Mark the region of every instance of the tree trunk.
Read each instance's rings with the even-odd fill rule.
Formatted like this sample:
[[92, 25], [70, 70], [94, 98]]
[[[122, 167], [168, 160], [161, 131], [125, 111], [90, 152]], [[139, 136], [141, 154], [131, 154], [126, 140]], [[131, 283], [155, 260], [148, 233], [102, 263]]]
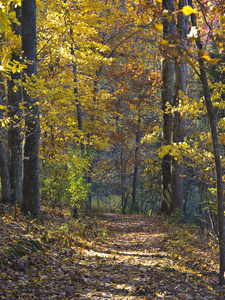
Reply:
[[[164, 54], [163, 64], [162, 69], [162, 99], [163, 121], [163, 145], [170, 145], [172, 140], [172, 115], [166, 112], [167, 104], [173, 105], [173, 94], [174, 72], [174, 61], [172, 55], [166, 49], [167, 53]], [[162, 168], [162, 184], [163, 198], [161, 207], [160, 212], [170, 213], [171, 193], [171, 158], [168, 154], [163, 157]], [[167, 10], [171, 18], [170, 23], [167, 17], [163, 17], [163, 39], [168, 40], [170, 44], [175, 31], [175, 22], [173, 13], [174, 7], [173, 0], [163, 0], [162, 5], [163, 10]]]
[[198, 59], [200, 66], [200, 72], [201, 76], [200, 77], [204, 93], [205, 100], [210, 123], [211, 132], [213, 144], [213, 149], [216, 168], [217, 182], [217, 205], [218, 209], [219, 231], [219, 236], [220, 258], [220, 267], [219, 280], [220, 286], [224, 284], [225, 260], [225, 229], [224, 212], [223, 193], [222, 168], [220, 156], [220, 152], [217, 131], [217, 122], [216, 117], [215, 110], [212, 104], [210, 92], [205, 68], [203, 59], [199, 55]]
[[[217, 181], [217, 205], [218, 211], [219, 233], [219, 239], [220, 259], [219, 282], [220, 286], [224, 284], [225, 260], [225, 228], [224, 211], [223, 192], [222, 169], [219, 146], [217, 130], [217, 122], [216, 117], [215, 110], [212, 104], [210, 91], [204, 61], [202, 57], [201, 51], [203, 47], [200, 39], [199, 34], [196, 40], [196, 44], [198, 49], [198, 60], [200, 68], [200, 78], [202, 86], [209, 119], [211, 131], [213, 145], [213, 149], [216, 169]], [[191, 14], [191, 18], [192, 26], [197, 28], [196, 18], [195, 14]], [[188, 4], [193, 8], [192, 0], [188, 0]]]
[[121, 144], [120, 159], [120, 171], [121, 187], [121, 193], [122, 209], [122, 213], [125, 214], [126, 206], [125, 189], [125, 173], [124, 158], [124, 154], [123, 139]]
[[[87, 211], [91, 211], [92, 199], [92, 188], [93, 184], [92, 177], [93, 166], [93, 162], [91, 157], [93, 152], [93, 147], [89, 144], [91, 143], [87, 143], [87, 151], [88, 157], [90, 160], [89, 167], [87, 171], [87, 183], [89, 187], [90, 190], [89, 193], [86, 203]], [[98, 79], [102, 69], [101, 66], [97, 72], [96, 70], [96, 79], [94, 79], [93, 84], [93, 102], [95, 105], [96, 101], [96, 97], [98, 89]], [[81, 117], [81, 108], [79, 102], [77, 108], [78, 113], [80, 113], [79, 117]], [[94, 114], [91, 114], [90, 121], [93, 122], [94, 122], [95, 119]], [[88, 140], [89, 140], [92, 134], [91, 131], [88, 135]], [[82, 126], [81, 119], [80, 120], [78, 124], [78, 125]]]
[[[79, 100], [78, 99], [78, 94], [77, 75], [77, 69], [75, 61], [73, 64], [74, 88], [74, 93], [76, 104], [77, 113], [78, 131], [79, 129], [80, 133], [83, 133], [83, 126], [82, 113], [81, 104]], [[86, 170], [86, 174], [85, 175], [87, 184], [90, 188], [90, 190], [88, 196], [86, 200], [85, 207], [86, 212], [88, 215], [91, 209], [92, 197], [92, 176], [91, 178], [92, 170], [92, 162], [89, 166], [88, 170]], [[81, 141], [80, 145], [81, 155], [84, 156], [84, 152], [85, 148], [84, 147], [84, 143]], [[71, 47], [71, 52], [72, 56], [75, 56], [74, 51], [73, 44]], [[73, 43], [74, 42], [73, 35], [73, 31], [74, 30], [70, 29], [70, 32]], [[96, 91], [97, 87], [95, 87], [95, 81], [94, 83], [94, 94]]]
[[[78, 99], [78, 91], [77, 74], [77, 68], [75, 62], [74, 62], [73, 66], [74, 84], [74, 94], [76, 103], [77, 115], [78, 128], [81, 134], [82, 132], [83, 134], [83, 126], [82, 113], [81, 104], [79, 100]], [[84, 144], [85, 143], [81, 142], [80, 146], [82, 154], [83, 156], [84, 148]], [[74, 50], [72, 54], [74, 55]]]
[[[182, 54], [183, 50], [187, 45], [187, 36], [189, 28], [189, 17], [184, 15], [183, 12], [178, 12], [177, 29], [177, 38], [178, 44], [177, 48], [180, 54], [180, 56], [176, 58], [175, 65], [175, 75], [174, 96], [174, 100], [173, 107], [178, 107], [180, 99], [179, 96], [180, 91], [184, 93], [186, 92], [187, 67], [187, 63], [182, 59]], [[183, 165], [177, 160], [173, 159], [172, 164], [171, 190], [171, 212], [177, 212], [182, 219], [183, 213]], [[180, 115], [180, 111], [175, 111], [173, 118], [173, 142], [177, 144], [182, 143], [184, 134], [183, 131], [183, 122]], [[178, 10], [182, 10], [183, 7], [187, 5], [187, 0], [180, 0], [178, 6]]]
[[136, 142], [134, 160], [134, 173], [133, 178], [132, 195], [132, 211], [134, 212], [138, 212], [139, 208], [138, 209], [137, 197], [137, 193], [138, 177], [139, 161], [138, 163], [139, 145], [140, 139], [141, 137], [140, 132], [140, 128], [141, 118], [139, 114], [138, 121], [138, 129], [136, 135]]
[[[5, 131], [1, 125], [0, 127], [0, 167], [1, 183], [1, 187], [2, 191], [1, 200], [2, 203], [10, 203], [11, 201], [11, 189], [9, 172], [8, 167], [6, 151], [5, 146]], [[0, 105], [3, 105], [3, 102], [2, 95], [0, 92]], [[3, 119], [3, 112], [4, 111], [0, 110], [0, 119]]]
[[204, 202], [205, 188], [206, 186], [204, 182], [201, 182], [200, 198], [199, 203], [199, 212], [200, 222], [201, 232], [204, 233], [205, 227], [205, 217]]
[[[26, 130], [25, 134], [24, 157], [23, 193], [22, 205], [22, 209], [26, 214], [29, 213], [33, 216], [38, 216], [40, 212], [39, 177], [39, 161], [38, 163], [39, 147], [40, 130], [39, 121], [39, 113], [38, 106], [36, 103], [36, 99], [34, 99], [27, 93], [26, 89], [23, 89], [23, 98], [25, 109], [25, 126]], [[32, 76], [37, 74], [36, 42], [36, 0], [23, 0], [22, 5], [22, 40], [23, 62], [27, 64], [27, 68], [25, 69], [24, 74], [31, 80]], [[23, 79], [26, 84], [26, 76]]]
[[[77, 115], [78, 128], [81, 133], [83, 133], [83, 126], [82, 113], [80, 101], [78, 99], [78, 88], [77, 71], [77, 67], [75, 62], [74, 60], [73, 67], [74, 85], [74, 94], [76, 103]], [[82, 141], [80, 145], [82, 154], [83, 156], [84, 148], [84, 144]], [[71, 45], [71, 54], [74, 58], [75, 57], [73, 45]], [[74, 43], [73, 33], [73, 29], [70, 29], [71, 38], [73, 43]]]
[[92, 173], [93, 167], [92, 162], [91, 162], [87, 172], [87, 183], [89, 187], [89, 193], [87, 198], [87, 202], [86, 204], [87, 206], [87, 210], [90, 211], [91, 211], [92, 199]]
[[[10, 179], [11, 189], [11, 201], [14, 203], [21, 202], [22, 196], [22, 149], [21, 126], [21, 119], [22, 115], [20, 105], [22, 102], [22, 94], [21, 87], [15, 81], [21, 79], [21, 73], [16, 72], [16, 73], [11, 72], [10, 77], [7, 81], [7, 104], [9, 112], [8, 114], [10, 118], [10, 124], [7, 135], [8, 149], [8, 158]], [[16, 15], [17, 19], [21, 22], [21, 7], [14, 8], [14, 4], [12, 2], [11, 7], [11, 11], [16, 11]], [[12, 23], [12, 29], [16, 35], [21, 35], [21, 26], [15, 23]], [[20, 53], [13, 52], [12, 54], [11, 60], [12, 64], [14, 61], [21, 62]]]
[[11, 201], [11, 190], [10, 179], [7, 162], [7, 157], [5, 149], [5, 142], [4, 142], [1, 137], [0, 144], [0, 159], [1, 183], [1, 187], [2, 191], [1, 200], [2, 203], [10, 203]]
[[220, 156], [220, 152], [218, 139], [217, 132], [217, 123], [215, 111], [211, 101], [211, 97], [209, 88], [207, 78], [206, 72], [203, 59], [199, 56], [198, 58], [200, 66], [200, 71], [201, 75], [200, 77], [204, 93], [205, 100], [208, 114], [210, 123], [213, 145], [214, 156], [216, 168], [217, 182], [217, 205], [218, 209], [219, 231], [219, 236], [220, 258], [220, 265], [219, 282], [220, 286], [224, 284], [225, 260], [225, 229], [224, 212], [223, 193], [222, 168]]

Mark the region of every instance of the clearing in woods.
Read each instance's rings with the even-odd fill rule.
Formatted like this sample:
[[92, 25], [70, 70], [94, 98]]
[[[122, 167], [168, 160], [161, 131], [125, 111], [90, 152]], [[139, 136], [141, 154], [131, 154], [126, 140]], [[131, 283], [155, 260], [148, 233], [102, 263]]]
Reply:
[[217, 286], [218, 280], [218, 250], [211, 236], [207, 234], [203, 236], [196, 227], [186, 225], [181, 227], [168, 225], [161, 217], [147, 217], [136, 215], [105, 214], [100, 221], [96, 218], [70, 222], [67, 218], [52, 218], [44, 225], [23, 219], [14, 221], [12, 216], [4, 216], [0, 221], [0, 245], [3, 250], [0, 253], [2, 259], [0, 281], [0, 299], [122, 299], [214, 299], [223, 299], [223, 288]]

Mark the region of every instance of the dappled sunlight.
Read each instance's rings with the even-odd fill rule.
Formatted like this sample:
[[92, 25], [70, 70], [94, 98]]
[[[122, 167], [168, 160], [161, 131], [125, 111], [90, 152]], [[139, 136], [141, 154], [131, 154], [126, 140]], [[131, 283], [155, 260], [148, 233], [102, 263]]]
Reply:
[[[31, 222], [22, 217], [19, 222], [15, 222], [12, 217], [6, 217], [1, 220], [0, 227], [5, 228], [4, 233], [0, 231], [2, 239], [7, 246], [4, 251], [0, 253], [10, 264], [6, 266], [2, 265], [2, 273], [0, 277], [0, 283], [5, 286], [5, 294], [0, 293], [1, 299], [19, 299], [16, 295], [22, 295], [22, 299], [30, 299], [34, 296], [39, 299], [51, 299], [53, 294], [55, 299], [81, 299], [85, 300], [92, 299], [100, 300], [109, 299], [125, 299], [129, 300], [140, 299], [208, 299], [216, 300], [223, 299], [223, 289], [217, 286], [217, 268], [218, 250], [200, 236], [190, 228], [174, 228], [165, 224], [161, 218], [148, 218], [136, 215], [127, 216], [110, 214], [106, 216], [104, 221], [90, 218], [84, 219], [79, 222], [73, 222], [69, 219], [56, 218], [55, 222], [50, 221], [43, 226], [35, 222]], [[17, 251], [21, 257], [10, 260], [11, 255]], [[49, 231], [45, 230], [49, 225]], [[4, 244], [1, 245], [4, 250]]]
[[[176, 234], [174, 240], [170, 235], [169, 229], [163, 224], [161, 220], [146, 218], [139, 216], [108, 215], [107, 224], [109, 234], [101, 243], [97, 243], [90, 249], [85, 249], [81, 252], [89, 262], [88, 269], [84, 268], [88, 261], [83, 262], [81, 267], [86, 269], [85, 274], [89, 271], [88, 282], [92, 282], [93, 290], [86, 293], [86, 298], [84, 293], [80, 293], [84, 299], [149, 299], [156, 299], [159, 297], [166, 299], [192, 299], [196, 297], [202, 300], [201, 295], [196, 286], [204, 282], [200, 271], [186, 261], [186, 258], [182, 258], [182, 253], [177, 253], [182, 247], [182, 240], [180, 245]], [[211, 285], [207, 284], [206, 288], [208, 294], [207, 299], [218, 299]], [[215, 272], [211, 271], [210, 276], [214, 276], [214, 281], [211, 283], [215, 283]], [[173, 250], [171, 249], [172, 243], [178, 243]], [[197, 254], [202, 252], [196, 249]], [[167, 247], [168, 240], [171, 244]]]

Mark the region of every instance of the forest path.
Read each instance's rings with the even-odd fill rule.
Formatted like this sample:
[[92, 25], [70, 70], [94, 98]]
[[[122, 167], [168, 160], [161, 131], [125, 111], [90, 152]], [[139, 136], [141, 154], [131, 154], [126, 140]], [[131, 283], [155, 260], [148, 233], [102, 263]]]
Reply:
[[218, 287], [218, 247], [209, 234], [203, 235], [196, 227], [188, 225], [182, 226], [169, 226], [162, 217], [148, 217], [137, 215], [104, 214], [102, 218], [82, 218], [78, 220], [73, 220], [55, 209], [46, 211], [46, 217], [43, 223], [25, 218], [21, 213], [16, 221], [12, 213], [4, 214], [0, 220], [0, 300], [30, 299], [43, 300], [84, 300], [125, 299], [129, 300], [144, 299], [169, 299], [173, 300], [200, 299], [207, 299], [220, 300], [224, 299], [223, 288]]
[[[106, 217], [106, 223], [108, 234], [101, 243], [96, 243], [91, 249], [87, 249], [83, 252], [82, 273], [82, 283], [77, 294], [78, 299], [172, 299], [222, 299], [222, 291], [216, 287], [216, 272], [212, 270], [211, 265], [207, 266], [204, 261], [199, 262], [195, 261], [195, 257], [190, 258], [186, 255], [190, 249], [182, 249], [182, 247], [190, 248], [183, 240], [180, 247], [178, 235], [170, 232], [161, 218], [152, 218], [135, 215], [120, 215], [108, 214]], [[193, 245], [196, 251], [196, 255], [204, 259], [202, 252], [206, 250], [204, 244], [202, 249], [199, 248], [199, 244], [194, 245], [195, 241], [193, 236]], [[202, 264], [204, 264], [204, 268], [200, 269]]]

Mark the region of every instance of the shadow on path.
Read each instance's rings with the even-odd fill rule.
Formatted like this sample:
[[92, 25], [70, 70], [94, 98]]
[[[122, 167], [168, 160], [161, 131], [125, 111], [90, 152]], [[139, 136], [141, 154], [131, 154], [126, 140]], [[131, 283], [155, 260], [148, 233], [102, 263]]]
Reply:
[[221, 299], [221, 291], [216, 289], [215, 280], [217, 280], [215, 272], [206, 274], [207, 278], [203, 278], [200, 272], [197, 273], [193, 268], [185, 266], [185, 261], [174, 256], [173, 252], [166, 250], [166, 242], [169, 238], [169, 233], [166, 226], [162, 221], [162, 219], [146, 217], [135, 215], [119, 215], [109, 214], [104, 216], [107, 223], [107, 227], [108, 235], [102, 243], [97, 244], [91, 249], [85, 250], [84, 256], [86, 260], [78, 266], [83, 269], [83, 287], [78, 294], [80, 299], [172, 299]]

